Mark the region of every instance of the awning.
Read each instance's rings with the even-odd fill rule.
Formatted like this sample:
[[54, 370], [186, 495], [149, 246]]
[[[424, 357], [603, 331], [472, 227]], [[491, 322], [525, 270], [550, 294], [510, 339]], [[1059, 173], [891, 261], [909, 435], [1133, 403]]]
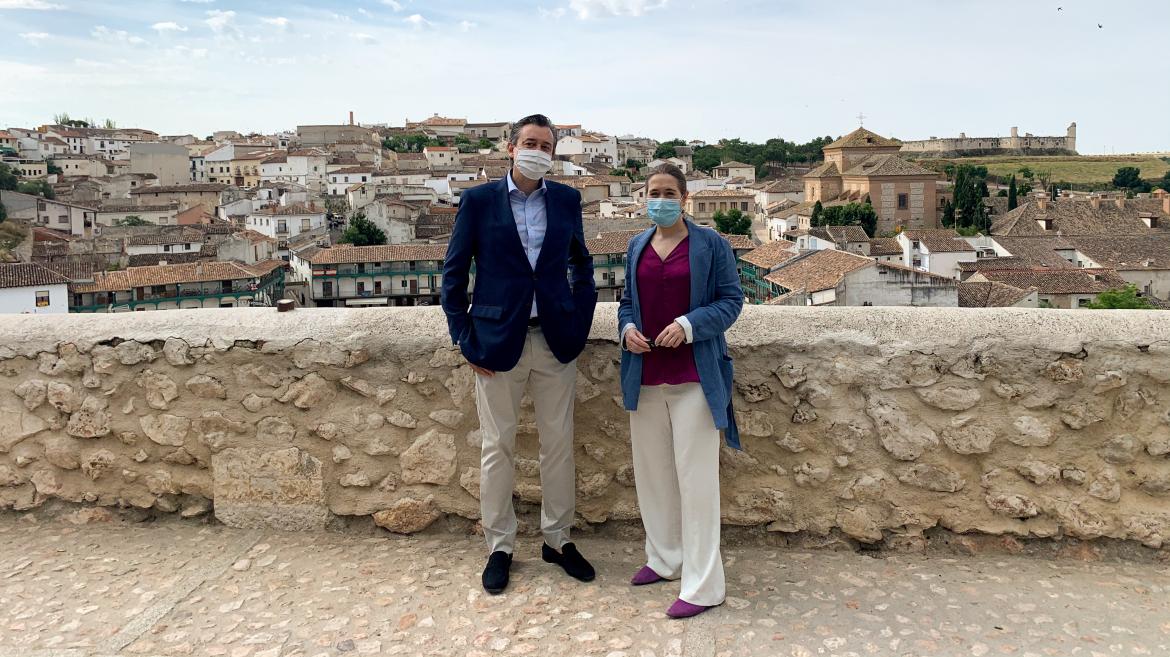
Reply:
[[385, 297], [379, 298], [355, 298], [347, 299], [345, 303], [346, 306], [384, 306], [389, 305], [389, 299]]

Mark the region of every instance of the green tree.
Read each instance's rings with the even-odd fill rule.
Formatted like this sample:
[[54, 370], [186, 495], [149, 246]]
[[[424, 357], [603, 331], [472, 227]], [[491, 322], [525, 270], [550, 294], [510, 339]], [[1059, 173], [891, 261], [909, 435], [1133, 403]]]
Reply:
[[27, 181], [19, 183], [16, 191], [27, 194], [38, 195], [50, 200], [55, 198], [55, 194], [50, 184], [44, 180], [37, 180], [35, 181]]
[[1162, 177], [1160, 180], [1159, 185], [1163, 190], [1170, 191], [1170, 170], [1168, 170]]
[[1130, 284], [1122, 288], [1111, 289], [1099, 294], [1096, 300], [1084, 307], [1092, 309], [1151, 309], [1155, 307], [1146, 299], [1140, 296], [1136, 285]]
[[819, 226], [820, 218], [824, 211], [823, 203], [818, 199], [814, 204], [810, 217], [810, 223], [814, 226]]
[[1022, 166], [1018, 171], [1024, 179], [1029, 180], [1029, 181], [1033, 180], [1035, 174], [1033, 172], [1028, 166]]
[[106, 129], [116, 129], [118, 124], [112, 119], [108, 118], [104, 120], [102, 127]]
[[1007, 195], [1008, 199], [1008, 210], [1014, 210], [1018, 205], [1018, 192], [1016, 178], [1013, 174], [1010, 179], [1009, 187]]
[[845, 205], [832, 206], [823, 210], [818, 221], [813, 221], [812, 226], [841, 226], [856, 225], [862, 227], [868, 236], [873, 237], [876, 231], [877, 215], [872, 205], [853, 202]]
[[986, 188], [986, 167], [973, 167], [969, 165], [960, 165], [955, 171], [954, 192], [954, 228], [968, 228], [973, 227], [980, 231], [986, 231], [990, 226], [990, 222], [984, 201], [984, 196], [983, 192]]
[[639, 171], [646, 164], [636, 159], [627, 159], [625, 164], [625, 168], [634, 171]]
[[63, 174], [63, 170], [51, 159], [46, 161], [47, 169], [47, 174], [55, 174], [59, 175]]
[[1052, 201], [1056, 201], [1058, 198], [1058, 188], [1056, 184], [1051, 184], [1049, 188], [1050, 197]]
[[953, 204], [950, 199], [947, 199], [944, 205], [944, 209], [942, 219], [942, 225], [948, 228], [953, 227], [955, 223], [955, 209]]
[[114, 220], [114, 226], [148, 226], [153, 224], [143, 219], [138, 215], [126, 215], [128, 216]]
[[476, 145], [477, 150], [495, 150], [495, 145], [490, 139], [486, 138], [480, 138]]
[[348, 226], [339, 239], [339, 243], [350, 244], [356, 246], [385, 245], [387, 240], [385, 233], [364, 215], [364, 213], [359, 212], [350, 219]]
[[676, 138], [674, 139], [660, 143], [656, 149], [654, 155], [654, 159], [665, 159], [677, 156], [676, 147], [679, 146], [684, 146], [686, 142], [681, 139]]
[[3, 222], [7, 220], [7, 212], [6, 208], [2, 202], [0, 202], [0, 222]]
[[1116, 187], [1125, 189], [1132, 188], [1140, 184], [1141, 180], [1140, 175], [1140, 169], [1136, 167], [1120, 167], [1117, 171], [1112, 180], [1112, 184]]
[[725, 214], [718, 210], [713, 217], [717, 230], [725, 234], [750, 235], [752, 224], [752, 219], [737, 208], [733, 208]]
[[0, 163], [0, 190], [15, 191], [18, 187], [19, 182], [17, 176], [8, 165]]

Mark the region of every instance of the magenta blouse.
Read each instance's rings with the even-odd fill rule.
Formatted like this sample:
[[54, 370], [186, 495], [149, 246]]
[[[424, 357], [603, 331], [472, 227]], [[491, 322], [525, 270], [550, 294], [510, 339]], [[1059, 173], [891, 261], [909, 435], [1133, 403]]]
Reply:
[[[689, 235], [663, 261], [651, 245], [646, 245], [636, 271], [641, 310], [642, 332], [649, 340], [653, 340], [676, 319], [689, 311], [690, 286]], [[700, 381], [691, 345], [685, 342], [677, 348], [654, 347], [642, 356], [642, 386], [695, 384]]]

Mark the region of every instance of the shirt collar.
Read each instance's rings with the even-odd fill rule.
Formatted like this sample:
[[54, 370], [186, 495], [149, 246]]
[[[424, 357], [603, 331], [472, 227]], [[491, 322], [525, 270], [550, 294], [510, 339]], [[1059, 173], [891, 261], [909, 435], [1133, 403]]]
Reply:
[[[522, 190], [520, 190], [514, 182], [511, 174], [511, 170], [509, 170], [506, 177], [509, 195], [514, 191], [523, 194]], [[540, 187], [532, 193], [534, 194], [538, 192], [546, 192], [547, 190], [545, 179], [542, 177], [540, 181]]]

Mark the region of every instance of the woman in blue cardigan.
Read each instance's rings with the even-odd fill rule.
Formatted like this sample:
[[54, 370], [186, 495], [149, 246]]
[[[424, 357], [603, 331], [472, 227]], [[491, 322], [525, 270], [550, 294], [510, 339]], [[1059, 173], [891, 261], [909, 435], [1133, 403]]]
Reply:
[[619, 311], [619, 332], [623, 349], [621, 371], [624, 406], [630, 411], [632, 448], [637, 496], [646, 533], [647, 564], [631, 579], [634, 586], [682, 578], [679, 597], [666, 612], [673, 618], [691, 617], [722, 603], [727, 595], [720, 552], [719, 431], [724, 430], [729, 446], [740, 447], [732, 408], [733, 370], [724, 335], [740, 314], [743, 298], [733, 252], [728, 241], [711, 229], [698, 226], [682, 216], [682, 205], [687, 196], [685, 175], [674, 165], [665, 165], [654, 170], [646, 182], [648, 214], [656, 226], [631, 240], [626, 261], [626, 285]]

